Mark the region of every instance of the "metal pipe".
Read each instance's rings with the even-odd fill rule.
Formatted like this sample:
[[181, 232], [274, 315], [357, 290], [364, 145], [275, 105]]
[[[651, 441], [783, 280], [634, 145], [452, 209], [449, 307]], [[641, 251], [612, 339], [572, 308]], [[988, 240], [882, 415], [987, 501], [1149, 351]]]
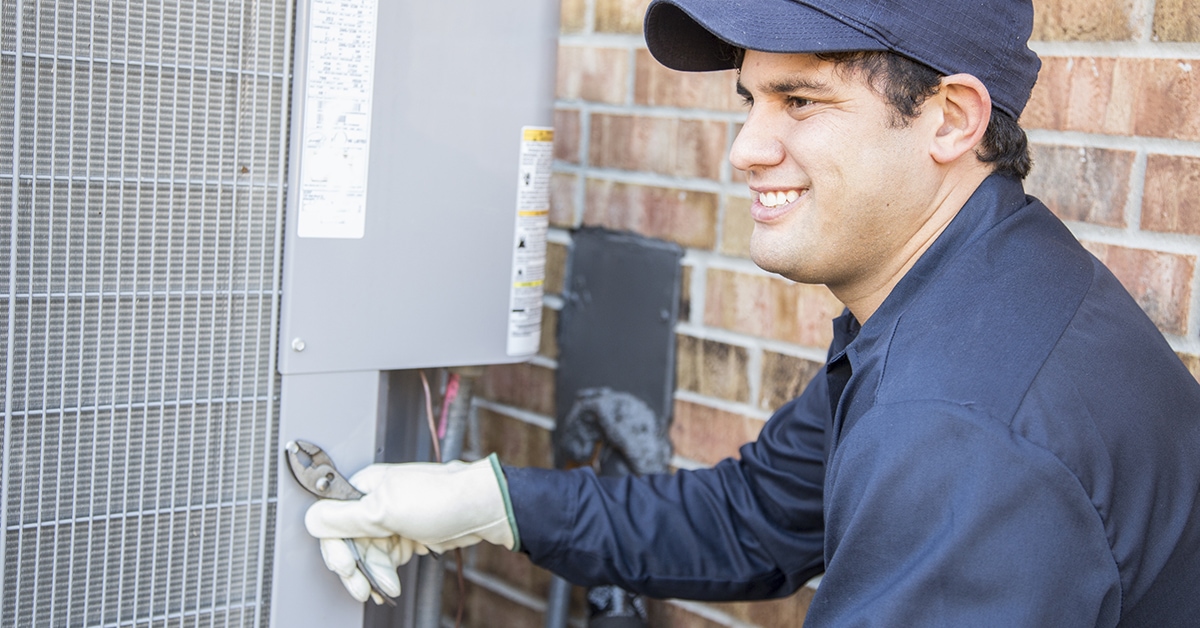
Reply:
[[[666, 434], [666, 423], [644, 402], [630, 393], [599, 387], [577, 391], [576, 402], [556, 427], [553, 436], [555, 465], [561, 468], [582, 464], [598, 466], [600, 475], [609, 476], [640, 475], [665, 472], [668, 468], [672, 448]], [[636, 596], [614, 586], [593, 588], [588, 591], [589, 611], [589, 626], [594, 628], [611, 627], [641, 628], [645, 626], [643, 604]], [[544, 628], [564, 628], [568, 622], [571, 584], [555, 576], [549, 590]], [[598, 458], [594, 459], [597, 445], [601, 445]]]
[[441, 599], [444, 571], [439, 559], [429, 556], [420, 557], [418, 569], [418, 580], [416, 596], [416, 610], [414, 624], [416, 628], [436, 628], [440, 625], [441, 611]]
[[450, 373], [459, 375], [457, 395], [450, 405], [448, 414], [446, 431], [442, 442], [443, 460], [452, 460], [460, 458], [465, 442], [465, 435], [473, 397], [473, 390], [475, 381], [483, 372], [483, 367], [460, 367], [451, 369]]
[[[482, 366], [452, 368], [449, 372], [458, 376], [458, 390], [456, 395], [451, 401], [448, 409], [446, 431], [441, 443], [443, 462], [460, 458], [463, 450], [466, 429], [472, 401], [474, 380], [484, 372]], [[441, 561], [431, 556], [425, 556], [419, 560], [415, 628], [436, 628], [440, 626], [445, 566]]]
[[569, 617], [569, 608], [572, 585], [564, 579], [558, 576], [553, 576], [547, 598], [547, 605], [544, 620], [544, 628], [566, 628]]

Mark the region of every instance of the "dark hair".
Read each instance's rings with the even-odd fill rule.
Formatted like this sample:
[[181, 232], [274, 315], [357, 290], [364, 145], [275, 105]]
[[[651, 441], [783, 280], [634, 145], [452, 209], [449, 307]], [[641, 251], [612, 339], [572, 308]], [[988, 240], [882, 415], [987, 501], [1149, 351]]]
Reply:
[[[894, 108], [893, 124], [899, 128], [906, 126], [918, 115], [924, 102], [937, 91], [944, 75], [921, 63], [888, 51], [856, 51], [858, 52], [818, 53], [817, 58], [833, 62], [843, 71], [860, 72], [864, 79]], [[1026, 134], [1013, 117], [993, 106], [989, 124], [975, 154], [981, 161], [992, 164], [995, 172], [1021, 179], [1026, 177], [1032, 165]], [[738, 50], [736, 54], [739, 68], [743, 51]]]

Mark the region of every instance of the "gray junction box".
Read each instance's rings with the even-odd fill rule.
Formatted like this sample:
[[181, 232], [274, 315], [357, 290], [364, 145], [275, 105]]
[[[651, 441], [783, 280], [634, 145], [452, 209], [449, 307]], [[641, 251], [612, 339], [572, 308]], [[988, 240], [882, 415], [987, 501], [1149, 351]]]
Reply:
[[524, 360], [538, 350], [552, 158], [552, 121], [558, 22], [558, 3], [545, 0], [459, 4], [381, 0], [312, 0], [302, 4], [297, 26], [279, 364], [282, 374], [503, 363]]
[[[279, 445], [298, 437], [321, 445], [347, 475], [384, 456], [379, 425], [391, 426], [396, 389], [388, 371], [524, 361], [538, 351], [554, 134], [552, 127], [559, 2], [555, 0], [449, 3], [402, 0], [302, 0], [297, 11], [278, 361], [281, 378]], [[270, 620], [271, 626], [362, 626], [364, 610], [323, 565], [317, 543], [304, 530], [302, 517], [313, 501], [279, 465]], [[413, 589], [407, 587], [401, 610], [387, 625], [436, 625], [440, 608], [414, 609]]]

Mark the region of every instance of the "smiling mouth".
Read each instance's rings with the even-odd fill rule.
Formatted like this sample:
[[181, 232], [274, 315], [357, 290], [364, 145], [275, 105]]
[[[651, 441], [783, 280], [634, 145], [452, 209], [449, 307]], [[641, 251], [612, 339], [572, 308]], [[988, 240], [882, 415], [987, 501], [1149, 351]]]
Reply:
[[776, 208], [781, 207], [798, 199], [801, 194], [801, 190], [788, 190], [784, 191], [779, 191], [763, 192], [759, 193], [758, 200], [761, 205], [768, 208]]

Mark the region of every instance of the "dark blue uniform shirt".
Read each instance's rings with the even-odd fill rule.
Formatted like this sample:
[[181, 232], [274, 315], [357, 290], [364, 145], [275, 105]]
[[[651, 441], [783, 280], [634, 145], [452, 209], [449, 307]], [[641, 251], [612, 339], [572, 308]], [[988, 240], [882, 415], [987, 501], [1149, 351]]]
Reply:
[[1200, 387], [1123, 287], [1040, 202], [1025, 196], [1019, 181], [992, 175], [862, 327], [848, 313], [837, 320], [826, 371], [768, 421], [757, 440], [714, 468], [634, 479], [598, 478], [589, 470], [506, 469], [522, 547], [535, 562], [580, 584], [614, 583], [652, 596], [712, 600], [767, 598], [791, 593], [816, 574], [826, 573], [806, 617], [808, 626], [1200, 626]]

